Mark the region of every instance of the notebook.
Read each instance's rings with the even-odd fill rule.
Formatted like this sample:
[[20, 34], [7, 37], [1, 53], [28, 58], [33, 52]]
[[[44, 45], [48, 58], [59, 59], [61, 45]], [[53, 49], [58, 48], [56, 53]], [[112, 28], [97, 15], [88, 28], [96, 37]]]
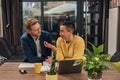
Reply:
[[76, 73], [80, 73], [82, 69], [82, 65], [80, 64], [76, 66], [73, 66], [73, 65], [75, 61], [76, 60], [62, 60], [64, 61], [59, 61], [58, 72], [58, 74], [65, 74]]

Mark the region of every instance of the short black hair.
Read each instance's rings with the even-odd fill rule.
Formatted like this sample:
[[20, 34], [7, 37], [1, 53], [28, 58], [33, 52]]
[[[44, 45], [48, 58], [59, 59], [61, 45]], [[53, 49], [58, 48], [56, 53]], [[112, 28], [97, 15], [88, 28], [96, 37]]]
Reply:
[[75, 28], [75, 24], [71, 21], [65, 21], [61, 23], [60, 26], [62, 25], [67, 27], [66, 28], [69, 30], [67, 31], [72, 31], [74, 34]]

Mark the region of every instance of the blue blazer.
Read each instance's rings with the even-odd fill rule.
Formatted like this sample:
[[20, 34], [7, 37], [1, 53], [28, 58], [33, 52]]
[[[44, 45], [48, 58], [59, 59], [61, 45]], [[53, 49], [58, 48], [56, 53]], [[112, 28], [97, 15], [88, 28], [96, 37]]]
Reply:
[[46, 56], [51, 56], [51, 49], [45, 47], [44, 45], [44, 41], [46, 41], [50, 43], [51, 43], [51, 38], [48, 32], [44, 31], [42, 31], [41, 34], [40, 39], [39, 37], [41, 47], [41, 51], [42, 55], [40, 59], [40, 57], [37, 57], [37, 50], [36, 45], [33, 39], [30, 34], [26, 32], [22, 35], [20, 41], [21, 39], [21, 45], [23, 52], [23, 53], [25, 56], [25, 57], [24, 61], [27, 62], [32, 62], [30, 63], [38, 62], [42, 62], [48, 57]]

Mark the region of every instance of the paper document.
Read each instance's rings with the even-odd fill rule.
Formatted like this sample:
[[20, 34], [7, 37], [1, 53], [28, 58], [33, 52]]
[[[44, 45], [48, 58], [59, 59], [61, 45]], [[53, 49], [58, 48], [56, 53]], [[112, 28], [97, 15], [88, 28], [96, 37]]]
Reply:
[[[34, 68], [34, 63], [20, 63], [18, 67], [19, 68]], [[43, 62], [43, 65], [41, 69], [41, 72], [49, 71], [50, 69], [50, 64], [48, 64], [45, 62]], [[44, 63], [45, 63], [45, 64], [44, 65]]]
[[41, 71], [42, 72], [49, 71], [50, 69], [50, 67], [48, 66], [42, 66]]
[[19, 68], [30, 68], [34, 67], [34, 63], [20, 63], [18, 67]]

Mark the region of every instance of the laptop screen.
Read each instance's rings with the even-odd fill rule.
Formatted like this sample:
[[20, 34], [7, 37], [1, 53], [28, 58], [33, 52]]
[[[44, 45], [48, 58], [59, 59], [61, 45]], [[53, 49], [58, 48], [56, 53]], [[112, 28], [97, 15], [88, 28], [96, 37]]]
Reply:
[[73, 66], [73, 65], [75, 61], [76, 60], [62, 60], [64, 61], [59, 61], [58, 65], [59, 63], [58, 70], [58, 74], [63, 74], [76, 73], [80, 73], [82, 69], [82, 65], [80, 64], [81, 65]]

